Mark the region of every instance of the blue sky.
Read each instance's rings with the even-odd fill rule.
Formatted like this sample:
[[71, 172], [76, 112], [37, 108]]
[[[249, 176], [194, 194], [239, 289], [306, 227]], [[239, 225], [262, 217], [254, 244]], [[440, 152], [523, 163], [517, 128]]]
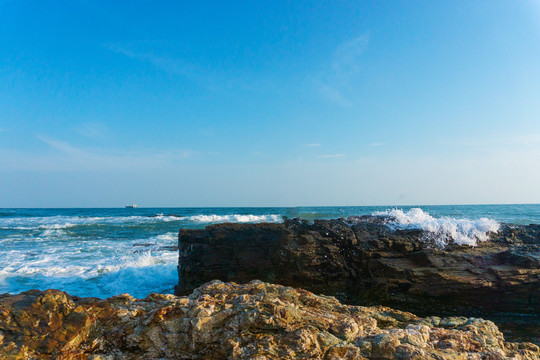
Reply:
[[249, 206], [540, 203], [540, 7], [539, 1], [262, 1], [208, 2], [8, 1], [0, 0], [0, 207], [113, 207], [135, 202], [143, 206]]

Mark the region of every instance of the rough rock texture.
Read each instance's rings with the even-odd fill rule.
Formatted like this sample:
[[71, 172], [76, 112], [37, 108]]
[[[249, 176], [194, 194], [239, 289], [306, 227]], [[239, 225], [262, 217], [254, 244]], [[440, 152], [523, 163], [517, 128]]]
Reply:
[[504, 225], [498, 234], [490, 234], [490, 239], [476, 247], [450, 245], [444, 249], [438, 248], [422, 230], [392, 230], [374, 216], [333, 220], [316, 220], [312, 223], [298, 220], [287, 220], [281, 224], [222, 224], [209, 226], [202, 230], [181, 229], [179, 237], [179, 284], [176, 289], [177, 294], [188, 293], [201, 284], [214, 279], [244, 283], [254, 279], [303, 288], [317, 293], [335, 296], [343, 302], [351, 304], [383, 304], [422, 314], [465, 314], [497, 317], [500, 312], [525, 314], [529, 317], [514, 317], [509, 323], [524, 322], [540, 324], [540, 225], [520, 226]]
[[133, 359], [392, 359], [492, 359], [540, 359], [539, 347], [530, 343], [506, 343], [502, 334], [492, 322], [474, 318], [457, 317], [437, 318], [420, 318], [410, 313], [383, 307], [342, 306], [335, 298], [315, 295], [307, 291], [255, 281], [245, 285], [215, 281], [196, 289], [189, 297], [153, 294], [140, 301], [124, 294], [104, 300], [72, 297], [58, 290], [30, 291], [15, 295], [0, 295], [0, 359], [90, 359], [94, 360]]

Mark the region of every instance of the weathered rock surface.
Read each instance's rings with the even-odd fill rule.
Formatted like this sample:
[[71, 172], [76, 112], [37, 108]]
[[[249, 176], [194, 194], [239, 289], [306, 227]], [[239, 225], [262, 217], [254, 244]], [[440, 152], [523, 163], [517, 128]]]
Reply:
[[254, 279], [307, 289], [316, 293], [331, 295], [348, 304], [380, 304], [399, 308], [425, 315], [460, 314], [497, 317], [499, 313], [525, 314], [529, 317], [514, 317], [513, 320], [540, 323], [540, 225], [520, 226], [503, 225], [498, 234], [490, 234], [490, 239], [475, 247], [450, 245], [443, 249], [437, 247], [422, 230], [392, 230], [376, 218], [363, 217], [334, 220], [315, 220], [313, 224], [298, 220], [287, 220], [281, 224], [222, 224], [209, 226], [204, 230], [181, 230], [179, 237], [179, 284], [176, 289], [177, 294], [188, 293], [201, 284], [214, 279], [244, 283]]
[[0, 295], [0, 359], [90, 359], [94, 360], [133, 359], [385, 359], [540, 359], [540, 348], [530, 343], [506, 343], [502, 334], [492, 322], [479, 319], [460, 317], [436, 318], [420, 318], [410, 313], [383, 307], [366, 307], [342, 305], [335, 298], [315, 295], [307, 291], [255, 281], [245, 285], [215, 281], [196, 289], [189, 297], [153, 294], [140, 301], [124, 294], [104, 300], [73, 297], [59, 290], [29, 291], [16, 295]]

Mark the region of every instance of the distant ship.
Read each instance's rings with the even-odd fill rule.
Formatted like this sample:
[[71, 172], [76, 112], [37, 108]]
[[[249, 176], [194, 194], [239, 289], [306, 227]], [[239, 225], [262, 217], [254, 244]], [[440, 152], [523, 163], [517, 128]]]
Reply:
[[137, 204], [133, 204], [129, 205], [125, 205], [125, 208], [136, 208], [137, 206]]

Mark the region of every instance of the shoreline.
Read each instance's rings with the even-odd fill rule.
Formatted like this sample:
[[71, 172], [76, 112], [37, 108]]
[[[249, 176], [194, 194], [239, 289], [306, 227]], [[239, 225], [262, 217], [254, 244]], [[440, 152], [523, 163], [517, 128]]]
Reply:
[[153, 293], [144, 299], [135, 299], [126, 293], [103, 300], [73, 297], [59, 290], [30, 291], [16, 295], [0, 295], [0, 355], [6, 359], [38, 358], [43, 359], [89, 359], [96, 360], [137, 359], [233, 358], [242, 359], [294, 359], [298, 358], [323, 359], [416, 359], [432, 357], [443, 359], [465, 358], [470, 359], [540, 359], [540, 348], [532, 343], [513, 343], [505, 341], [503, 335], [492, 322], [475, 318], [457, 317], [437, 317], [421, 318], [413, 314], [381, 306], [370, 307], [343, 305], [333, 297], [315, 295], [309, 291], [256, 281], [243, 285], [214, 281], [203, 285], [186, 297]]
[[[429, 326], [436, 329], [440, 318], [468, 319], [461, 326], [473, 318], [491, 319], [495, 321], [506, 342], [539, 343], [540, 317], [534, 306], [540, 305], [535, 292], [540, 267], [537, 263], [540, 252], [540, 225], [501, 224], [497, 233], [486, 231], [484, 239], [462, 233], [477, 243], [473, 246], [439, 242], [441, 233], [410, 227], [389, 226], [389, 214], [382, 217], [370, 215], [336, 219], [289, 219], [283, 214], [235, 214], [228, 211], [217, 215], [210, 209], [206, 214], [133, 214], [131, 218], [121, 214], [116, 217], [98, 213], [82, 217], [75, 213], [67, 214], [68, 218], [58, 215], [54, 218], [36, 218], [47, 227], [36, 231], [45, 232], [62, 225], [55, 236], [64, 231], [94, 229], [117, 236], [125, 231], [132, 231], [132, 240], [123, 244], [127, 254], [134, 254], [140, 263], [129, 263], [141, 267], [118, 269], [118, 274], [111, 272], [102, 275], [114, 284], [116, 276], [121, 280], [131, 279], [145, 283], [150, 273], [147, 269], [158, 270], [165, 264], [153, 263], [155, 256], [141, 257], [147, 248], [158, 254], [178, 255], [178, 274], [167, 264], [167, 277], [178, 281], [177, 293], [193, 298], [200, 287], [207, 288], [209, 280], [224, 280], [226, 288], [237, 286], [230, 282], [246, 284], [253, 280], [260, 280], [273, 289], [281, 284], [291, 286], [301, 293], [309, 291], [325, 299], [334, 295], [344, 307], [376, 307], [387, 306], [395, 312], [410, 312], [432, 320]], [[63, 295], [71, 301], [63, 302], [54, 297], [45, 301], [52, 307], [44, 310], [50, 317], [60, 319], [74, 311], [65, 327], [80, 326], [79, 321], [90, 322], [89, 334], [99, 327], [113, 325], [102, 323], [99, 312], [106, 308], [112, 314], [133, 310], [116, 308], [118, 298], [126, 304], [147, 304], [146, 311], [160, 312], [155, 301], [183, 302], [184, 297], [160, 294], [151, 295], [148, 301], [124, 296], [101, 299]], [[3, 294], [0, 298], [7, 305], [0, 309], [4, 317], [0, 313], [1, 351], [6, 351], [8, 338], [23, 344], [32, 326], [32, 316], [23, 321], [24, 326], [6, 329], [2, 323], [15, 311], [45, 306], [23, 294], [11, 295]], [[420, 211], [396, 214], [412, 218], [417, 216], [435, 225], [442, 224], [439, 231], [447, 231], [446, 224]], [[206, 221], [229, 219], [240, 221], [258, 219], [277, 219], [278, 215], [284, 221], [269, 223], [259, 222], [217, 223], [202, 228]], [[490, 229], [492, 222], [477, 222], [466, 219], [452, 219], [453, 224], [472, 226], [475, 230]], [[187, 218], [200, 225], [187, 229], [181, 227], [176, 245], [177, 225]], [[500, 351], [535, 349], [533, 345], [517, 345], [525, 348], [509, 347]], [[149, 235], [141, 241], [139, 227]], [[12, 307], [14, 300], [26, 296], [25, 300]], [[138, 331], [145, 331], [145, 325], [137, 324]], [[58, 351], [59, 342], [55, 344], [50, 350]], [[133, 322], [142, 320], [133, 315]], [[240, 304], [221, 304], [234, 307]]]

